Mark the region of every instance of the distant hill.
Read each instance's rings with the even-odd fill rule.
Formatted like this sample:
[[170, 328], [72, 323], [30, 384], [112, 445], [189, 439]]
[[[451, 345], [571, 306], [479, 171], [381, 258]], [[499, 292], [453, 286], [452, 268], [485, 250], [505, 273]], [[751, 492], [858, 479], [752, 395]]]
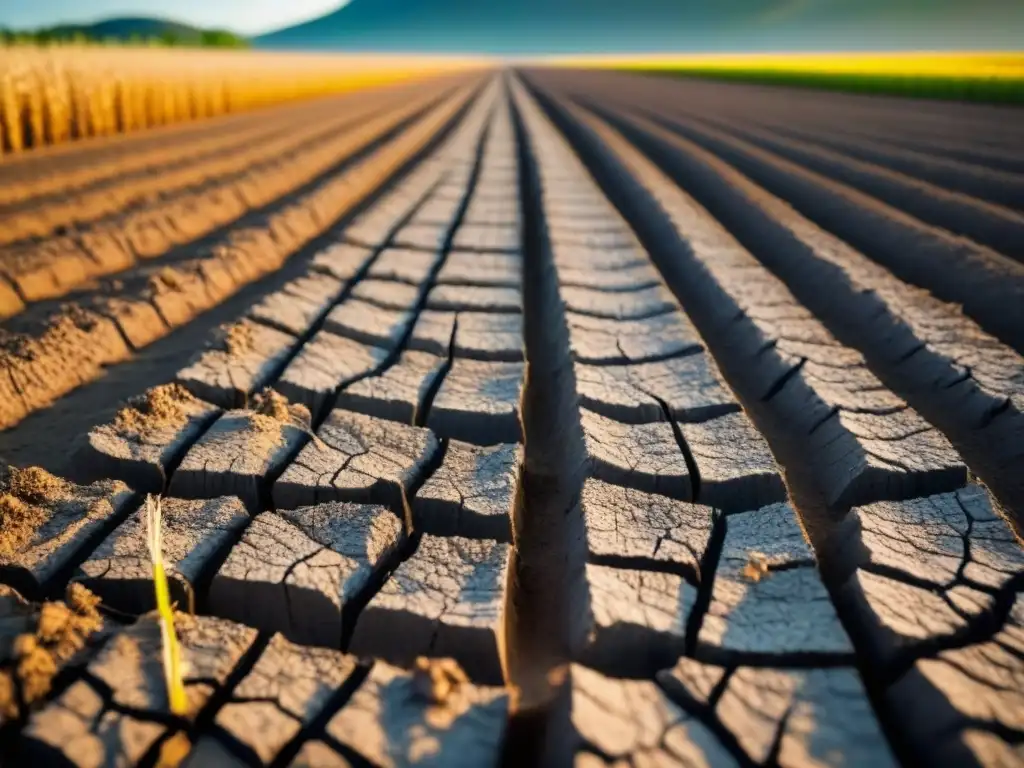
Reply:
[[181, 39], [198, 41], [203, 30], [193, 26], [165, 19], [138, 17], [124, 17], [103, 20], [92, 24], [64, 25], [50, 28], [51, 32], [59, 34], [64, 33], [82, 32], [88, 36], [98, 38], [114, 37], [127, 40], [133, 36], [144, 38], [155, 38], [168, 35], [174, 35]]
[[4, 36], [27, 36], [41, 42], [49, 40], [66, 40], [81, 38], [97, 41], [116, 40], [126, 42], [137, 40], [155, 40], [171, 45], [223, 47], [239, 47], [249, 45], [246, 39], [226, 31], [204, 29], [166, 19], [143, 17], [119, 17], [86, 24], [65, 24], [28, 31], [7, 31]]
[[520, 53], [593, 51], [827, 49], [918, 48], [1020, 48], [1024, 39], [1024, 0], [353, 0], [347, 5], [319, 18], [254, 39], [256, 47], [291, 49]]

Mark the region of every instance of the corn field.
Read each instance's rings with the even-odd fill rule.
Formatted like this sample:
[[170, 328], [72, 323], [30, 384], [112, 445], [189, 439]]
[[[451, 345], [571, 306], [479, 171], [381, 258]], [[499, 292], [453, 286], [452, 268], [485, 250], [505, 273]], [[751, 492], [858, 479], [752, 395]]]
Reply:
[[253, 109], [283, 102], [343, 92], [433, 74], [466, 64], [462, 61], [434, 59], [425, 61], [394, 57], [266, 54], [236, 51], [199, 51], [93, 48], [68, 46], [40, 48], [24, 47], [0, 49], [0, 150], [4, 155], [89, 137], [100, 137]]

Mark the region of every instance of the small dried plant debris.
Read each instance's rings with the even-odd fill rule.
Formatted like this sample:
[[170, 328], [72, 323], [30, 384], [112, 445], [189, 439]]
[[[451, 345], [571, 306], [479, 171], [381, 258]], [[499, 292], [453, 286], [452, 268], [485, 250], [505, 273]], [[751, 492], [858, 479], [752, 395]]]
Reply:
[[748, 554], [748, 559], [742, 571], [742, 575], [750, 581], [757, 582], [768, 575], [770, 570], [769, 561], [766, 555], [762, 553], [753, 551]]
[[413, 671], [413, 682], [418, 694], [425, 699], [435, 705], [443, 705], [458, 694], [460, 688], [469, 683], [468, 677], [456, 661], [450, 658], [438, 659], [432, 659], [424, 657], [417, 657]]
[[188, 712], [188, 699], [184, 684], [180, 649], [175, 628], [175, 619], [164, 565], [162, 547], [162, 512], [160, 498], [148, 494], [146, 502], [147, 538], [151, 558], [157, 609], [160, 619], [163, 653], [163, 664], [170, 709], [173, 714], [184, 715]]

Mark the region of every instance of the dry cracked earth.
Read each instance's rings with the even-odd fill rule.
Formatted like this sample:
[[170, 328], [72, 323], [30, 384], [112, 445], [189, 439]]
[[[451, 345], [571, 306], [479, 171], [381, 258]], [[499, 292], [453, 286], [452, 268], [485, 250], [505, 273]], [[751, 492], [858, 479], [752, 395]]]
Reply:
[[[597, 73], [527, 71], [463, 74], [30, 156], [0, 165], [0, 457], [0, 763], [13, 765], [440, 766], [957, 766], [1024, 765], [1024, 112]], [[169, 710], [143, 506], [146, 494], [163, 494], [163, 546], [182, 648], [187, 708]]]

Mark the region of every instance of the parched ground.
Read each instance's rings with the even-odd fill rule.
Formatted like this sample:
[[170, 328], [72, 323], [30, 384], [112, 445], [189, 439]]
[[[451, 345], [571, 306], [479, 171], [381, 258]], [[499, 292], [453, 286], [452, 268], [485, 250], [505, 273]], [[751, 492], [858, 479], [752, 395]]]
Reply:
[[[1024, 764], [1024, 112], [601, 73], [530, 71], [459, 75], [224, 119], [0, 165], [0, 525], [0, 763], [13, 765], [366, 766], [415, 765], [1004, 766]], [[168, 710], [143, 506], [146, 493], [163, 494], [163, 545], [185, 668], [186, 711]]]

